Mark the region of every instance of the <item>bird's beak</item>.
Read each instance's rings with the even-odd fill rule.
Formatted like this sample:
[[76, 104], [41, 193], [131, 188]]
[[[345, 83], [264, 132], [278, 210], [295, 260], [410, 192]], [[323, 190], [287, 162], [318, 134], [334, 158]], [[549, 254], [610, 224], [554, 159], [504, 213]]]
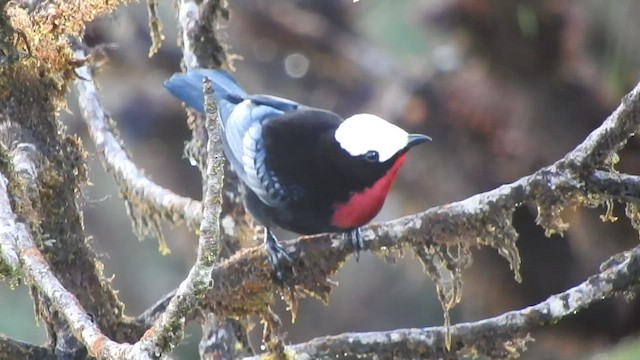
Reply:
[[431, 137], [425, 135], [419, 134], [409, 134], [408, 137], [408, 141], [407, 148], [410, 148], [421, 143], [427, 142], [432, 140]]

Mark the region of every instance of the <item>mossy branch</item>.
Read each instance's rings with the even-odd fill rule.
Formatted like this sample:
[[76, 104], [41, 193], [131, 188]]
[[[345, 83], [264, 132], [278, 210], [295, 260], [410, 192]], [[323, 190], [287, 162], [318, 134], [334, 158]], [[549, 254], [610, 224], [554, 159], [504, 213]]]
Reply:
[[[552, 296], [540, 303], [520, 310], [508, 312], [495, 317], [475, 322], [458, 324], [450, 328], [451, 338], [451, 346], [448, 351], [444, 345], [447, 334], [447, 327], [433, 327], [418, 329], [401, 329], [380, 332], [350, 333], [317, 338], [301, 344], [287, 346], [285, 350], [290, 359], [334, 359], [345, 354], [368, 357], [375, 355], [381, 358], [409, 358], [454, 359], [483, 355], [493, 359], [513, 358], [518, 356], [519, 352], [526, 349], [526, 344], [534, 339], [529, 337], [529, 331], [546, 325], [553, 324], [566, 317], [571, 316], [597, 302], [616, 295], [627, 293], [640, 284], [640, 246], [616, 255], [601, 265], [600, 272], [590, 277], [582, 283], [564, 292]], [[248, 357], [244, 360], [259, 359], [259, 357]]]
[[167, 353], [171, 348], [177, 345], [182, 338], [185, 324], [185, 318], [195, 309], [198, 302], [202, 300], [211, 286], [211, 272], [220, 259], [220, 246], [219, 242], [220, 234], [219, 220], [221, 209], [221, 195], [223, 180], [224, 157], [220, 151], [216, 151], [216, 146], [220, 141], [220, 125], [210, 82], [206, 81], [204, 87], [208, 138], [207, 153], [207, 167], [206, 190], [204, 196], [204, 205], [203, 218], [201, 225], [197, 260], [186, 278], [178, 288], [175, 295], [169, 303], [166, 310], [138, 343], [134, 345], [130, 357], [141, 351], [150, 355]]
[[[75, 296], [66, 290], [51, 271], [45, 259], [31, 237], [25, 225], [17, 221], [15, 215], [12, 211], [7, 188], [9, 182], [5, 176], [0, 176], [0, 223], [6, 227], [15, 239], [13, 241], [3, 236], [2, 259], [8, 259], [5, 263], [18, 265], [29, 283], [38, 288], [51, 302], [54, 308], [61, 313], [65, 320], [69, 323], [75, 337], [85, 345], [91, 356], [112, 359], [128, 358], [133, 359], [152, 359], [166, 353], [182, 339], [186, 316], [192, 312], [196, 305], [206, 294], [211, 285], [211, 277], [212, 269], [219, 259], [219, 222], [223, 169], [223, 156], [214, 150], [214, 143], [220, 139], [219, 121], [210, 115], [207, 121], [209, 134], [208, 151], [207, 190], [205, 194], [205, 205], [198, 254], [196, 263], [169, 303], [166, 310], [156, 322], [135, 345], [120, 344], [108, 338], [98, 329], [90, 315], [84, 310]], [[218, 114], [212, 102], [211, 86], [206, 86], [208, 114]], [[19, 262], [13, 261], [17, 253], [19, 257]]]
[[121, 346], [110, 340], [100, 331], [92, 318], [82, 306], [76, 297], [63, 286], [52, 271], [49, 265], [30, 234], [26, 225], [18, 221], [12, 210], [7, 186], [10, 182], [4, 175], [0, 175], [0, 218], [4, 229], [9, 231], [13, 238], [12, 248], [2, 247], [3, 259], [7, 257], [5, 251], [18, 254], [20, 267], [15, 270], [23, 274], [25, 281], [36, 288], [49, 299], [52, 305], [70, 325], [74, 336], [84, 344], [92, 355], [98, 355], [97, 350], [108, 344], [106, 355], [116, 359], [117, 354], [116, 350]]
[[[76, 69], [79, 77], [75, 82], [83, 118], [88, 127], [89, 133], [96, 146], [97, 152], [105, 169], [113, 175], [120, 189], [121, 193], [129, 205], [129, 209], [138, 213], [133, 216], [143, 223], [151, 222], [160, 218], [169, 220], [175, 223], [186, 222], [189, 227], [195, 229], [199, 227], [201, 219], [201, 203], [192, 199], [180, 196], [169, 190], [158, 185], [151, 180], [133, 163], [117, 137], [111, 125], [112, 121], [103, 108], [101, 104], [91, 70], [87, 65]], [[75, 52], [77, 58], [86, 58], [85, 50], [77, 48]], [[155, 225], [157, 232], [152, 235], [160, 236], [159, 225]]]
[[[21, 209], [13, 209], [10, 200], [14, 171], [4, 171], [0, 178], [0, 249], [3, 269], [7, 267], [42, 294], [73, 334], [70, 338], [63, 329], [55, 334], [72, 340], [76, 338], [86, 346], [91, 356], [111, 359], [122, 358], [149, 359], [164, 355], [181, 340], [185, 324], [198, 307], [222, 316], [269, 314], [278, 290], [294, 305], [300, 290], [327, 300], [332, 286], [328, 278], [340, 268], [353, 249], [338, 235], [326, 234], [296, 239], [284, 244], [295, 259], [292, 269], [296, 274], [285, 289], [274, 285], [264, 249], [259, 247], [243, 250], [218, 266], [222, 233], [220, 229], [222, 156], [211, 147], [218, 137], [210, 125], [208, 137], [203, 119], [191, 122], [199, 163], [207, 163], [204, 220], [199, 202], [180, 197], [150, 181], [130, 160], [109, 123], [109, 117], [102, 111], [89, 67], [81, 67], [77, 73], [84, 78], [76, 81], [85, 118], [106, 168], [113, 172], [141, 228], [159, 231], [158, 219], [165, 218], [176, 222], [185, 221], [193, 228], [201, 228], [198, 260], [187, 278], [168, 301], [160, 303], [161, 315], [139, 342], [132, 345], [116, 342], [109, 338], [110, 324], [122, 319], [122, 309], [98, 271], [83, 271], [83, 277], [102, 287], [90, 288], [88, 280], [76, 283], [65, 274], [65, 270], [98, 268], [95, 259], [83, 239], [81, 223], [75, 201], [85, 176], [80, 145], [77, 139], [54, 136], [62, 133], [54, 116], [54, 108], [46, 108], [22, 119], [34, 133], [53, 171], [42, 203], [66, 210], [54, 218], [42, 212], [45, 232], [54, 234], [53, 229], [64, 228], [67, 236], [60, 238], [52, 249], [40, 247], [40, 239], [29, 230], [30, 223], [22, 223]], [[469, 263], [469, 246], [491, 245], [507, 260], [519, 280], [519, 255], [515, 243], [518, 235], [512, 224], [513, 211], [524, 204], [532, 204], [538, 207], [538, 222], [549, 234], [567, 229], [559, 214], [568, 206], [609, 206], [614, 200], [625, 203], [633, 225], [640, 230], [640, 176], [617, 173], [613, 168], [617, 157], [616, 153], [640, 127], [640, 88], [636, 87], [613, 114], [581, 144], [559, 161], [515, 182], [456, 203], [441, 206], [385, 223], [367, 226], [363, 230], [365, 249], [385, 253], [410, 247], [424, 264], [426, 272], [435, 280], [443, 307], [447, 310], [459, 302], [461, 291], [460, 273]], [[286, 354], [294, 358], [317, 354], [367, 354], [393, 350], [400, 344], [408, 357], [429, 354], [436, 356], [469, 355], [509, 356], [522, 349], [528, 339], [526, 332], [535, 326], [554, 322], [603, 298], [631, 290], [638, 285], [640, 250], [636, 248], [614, 257], [603, 266], [601, 272], [580, 285], [535, 306], [476, 323], [429, 329], [399, 330], [384, 333], [350, 334], [318, 339], [286, 349]], [[11, 10], [12, 28], [23, 30], [29, 39], [55, 25], [55, 35], [33, 43], [33, 57], [52, 75], [64, 74], [63, 79], [69, 79], [76, 62], [71, 60], [66, 36], [81, 34], [84, 20], [114, 8], [116, 3], [94, 12], [89, 1], [81, 10], [57, 3], [32, 14], [14, 6]], [[227, 15], [223, 0], [179, 1], [185, 67], [218, 67], [226, 62], [224, 47], [216, 40], [214, 27]], [[54, 81], [43, 87], [40, 76], [25, 77], [23, 72], [10, 72], [3, 67], [3, 83], [40, 93], [33, 97], [14, 96], [8, 99], [20, 109], [55, 103], [46, 95], [54, 91], [59, 102], [65, 87]], [[63, 249], [86, 263], [71, 269], [66, 261], [46, 260], [49, 254], [61, 254]], [[82, 301], [87, 292], [103, 294], [106, 301]], [[73, 16], [77, 28], [60, 26], [58, 19]], [[32, 160], [27, 157], [19, 161], [28, 178]], [[97, 319], [87, 314], [87, 310], [104, 312]], [[453, 281], [445, 282], [446, 271], [450, 271]], [[75, 57], [84, 61], [84, 52], [77, 51]], [[211, 105], [211, 93], [207, 87], [207, 103]], [[18, 344], [0, 340], [0, 346]], [[492, 340], [483, 342], [488, 333]], [[209, 116], [209, 125], [215, 124]]]
[[33, 360], [57, 360], [58, 358], [52, 350], [48, 348], [27, 343], [0, 335], [0, 359], [10, 359]]
[[[231, 67], [232, 56], [228, 55], [227, 48], [220, 39], [217, 30], [223, 26], [229, 16], [226, 0], [177, 0], [179, 41], [183, 53], [182, 64], [183, 69], [202, 68], [212, 68], [222, 66]], [[256, 228], [252, 219], [247, 212], [242, 202], [237, 175], [231, 170], [229, 162], [225, 161], [222, 208], [220, 225], [221, 229], [220, 243], [223, 257], [228, 257], [239, 249], [252, 245]], [[202, 357], [221, 357], [226, 360], [232, 358], [231, 353], [215, 350], [224, 348], [237, 349], [239, 353], [248, 354], [255, 353], [249, 344], [246, 328], [241, 330], [243, 319], [228, 319], [224, 322], [214, 316], [203, 313], [201, 319], [204, 330], [200, 348]], [[187, 123], [192, 132], [192, 139], [185, 145], [185, 155], [192, 163], [197, 164], [203, 175], [203, 185], [205, 178], [204, 166], [206, 153], [205, 145], [207, 140], [204, 117], [189, 110]], [[238, 328], [234, 335], [228, 331], [232, 328]], [[236, 339], [235, 344], [231, 345], [227, 342], [235, 342], [231, 339]]]
[[[638, 177], [598, 169], [611, 167], [607, 162], [640, 127], [640, 84], [625, 99], [618, 109], [576, 149], [554, 164], [497, 189], [473, 196], [465, 200], [429, 209], [423, 212], [380, 224], [367, 225], [362, 231], [365, 249], [384, 253], [409, 247], [418, 255], [425, 253], [436, 254], [446, 252], [451, 247], [467, 248], [474, 245], [491, 245], [509, 260], [518, 280], [519, 257], [515, 243], [517, 235], [511, 224], [511, 214], [518, 207], [530, 202], [538, 206], [538, 223], [550, 233], [564, 230], [564, 225], [558, 215], [564, 207], [578, 205], [593, 207], [607, 204], [612, 201], [634, 201], [640, 197]], [[273, 299], [274, 291], [283, 290], [273, 285], [270, 267], [263, 249], [258, 247], [244, 250], [229, 259], [212, 273], [214, 284], [201, 307], [219, 314], [242, 315], [266, 312]], [[295, 260], [292, 271], [296, 273], [288, 287], [310, 293], [324, 300], [328, 299], [331, 285], [327, 278], [338, 270], [352, 250], [339, 235], [322, 234], [300, 238], [282, 243]], [[438, 256], [439, 267], [451, 268], [459, 275], [458, 267], [465, 267], [467, 252], [460, 251], [462, 258]], [[443, 296], [459, 301], [459, 289], [444, 289]], [[426, 266], [435, 258], [422, 257]], [[285, 295], [289, 296], [296, 293], [285, 291]], [[436, 284], [443, 280], [435, 277]]]

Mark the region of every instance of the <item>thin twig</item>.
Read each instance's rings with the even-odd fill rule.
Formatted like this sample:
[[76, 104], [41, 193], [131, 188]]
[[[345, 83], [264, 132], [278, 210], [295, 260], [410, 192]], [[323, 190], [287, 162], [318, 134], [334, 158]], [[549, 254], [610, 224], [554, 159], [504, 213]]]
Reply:
[[[105, 112], [100, 101], [91, 70], [87, 65], [76, 70], [80, 78], [75, 82], [79, 97], [79, 102], [84, 120], [87, 124], [90, 135], [94, 142], [99, 156], [108, 172], [113, 173], [119, 186], [124, 187], [123, 192], [135, 194], [143, 204], [145, 204], [164, 218], [176, 222], [185, 221], [190, 228], [198, 228], [201, 218], [201, 203], [192, 199], [178, 195], [171, 191], [158, 185], [151, 180], [132, 162], [111, 128], [109, 115]], [[86, 53], [82, 50], [76, 50], [76, 58], [84, 58]]]
[[220, 130], [215, 103], [212, 97], [212, 89], [210, 83], [206, 82], [204, 87], [207, 116], [208, 143], [207, 148], [207, 184], [204, 199], [204, 210], [201, 225], [197, 260], [186, 279], [182, 283], [169, 303], [166, 310], [140, 341], [134, 345], [134, 354], [139, 348], [151, 355], [166, 353], [182, 339], [185, 323], [185, 318], [195, 309], [197, 304], [206, 294], [211, 285], [211, 274], [220, 257], [219, 239], [220, 235], [219, 219], [221, 208], [221, 192], [223, 180], [223, 174], [224, 158], [221, 153], [215, 151], [216, 143], [220, 141]]
[[[186, 70], [196, 68], [212, 68], [222, 66], [230, 66], [230, 60], [234, 57], [228, 56], [225, 46], [216, 32], [228, 18], [227, 0], [177, 0], [179, 43], [183, 52], [182, 66]], [[253, 219], [249, 215], [243, 205], [237, 176], [230, 168], [230, 164], [226, 160], [222, 197], [223, 201], [220, 221], [222, 256], [228, 257], [239, 249], [253, 245], [254, 229]], [[236, 334], [220, 334], [232, 328], [242, 327], [242, 321], [230, 319], [223, 324], [218, 317], [202, 313], [201, 319], [202, 325], [208, 331], [203, 331], [203, 338], [200, 344], [207, 344], [201, 347], [201, 358], [212, 357], [231, 360], [231, 355], [214, 351], [229, 347], [238, 349], [239, 353], [254, 354], [247, 340], [246, 329], [237, 329]], [[203, 116], [192, 111], [188, 111], [187, 123], [192, 132], [192, 138], [185, 148], [185, 154], [193, 163], [197, 164], [203, 175], [203, 185], [206, 180], [204, 167], [206, 152], [206, 131]], [[236, 342], [232, 347], [227, 341]], [[217, 329], [213, 328], [217, 325], [221, 326]], [[215, 322], [210, 321], [215, 318]]]

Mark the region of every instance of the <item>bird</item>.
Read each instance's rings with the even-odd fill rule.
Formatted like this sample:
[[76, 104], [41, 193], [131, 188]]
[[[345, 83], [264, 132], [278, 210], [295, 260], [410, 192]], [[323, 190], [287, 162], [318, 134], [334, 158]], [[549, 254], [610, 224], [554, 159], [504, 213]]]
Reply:
[[291, 100], [271, 95], [249, 94], [243, 90], [233, 76], [224, 70], [199, 68], [172, 75], [164, 84], [169, 93], [200, 113], [204, 113], [203, 79], [207, 78], [211, 81], [223, 133], [222, 140], [225, 155], [240, 179], [245, 207], [254, 218], [265, 227], [264, 244], [276, 279], [283, 280], [283, 266], [294, 261], [272, 233], [272, 228], [277, 227], [304, 235], [323, 233], [344, 233], [354, 247], [357, 260], [364, 245], [360, 228], [372, 220], [380, 211], [394, 180], [405, 160], [408, 150], [416, 145], [432, 140], [429, 136], [409, 133], [397, 126], [375, 115], [364, 113], [356, 114], [345, 119], [331, 111], [301, 104]]

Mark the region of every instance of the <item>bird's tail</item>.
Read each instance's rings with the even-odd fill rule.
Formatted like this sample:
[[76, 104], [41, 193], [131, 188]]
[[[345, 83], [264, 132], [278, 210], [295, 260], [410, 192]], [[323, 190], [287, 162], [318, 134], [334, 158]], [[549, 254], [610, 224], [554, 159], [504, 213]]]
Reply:
[[247, 94], [238, 84], [234, 78], [226, 71], [219, 69], [196, 69], [183, 73], [177, 73], [171, 76], [171, 78], [165, 81], [164, 86], [170, 93], [197, 111], [204, 113], [204, 98], [202, 88], [204, 76], [211, 80], [221, 120], [225, 123], [229, 115], [237, 104], [244, 100]]

